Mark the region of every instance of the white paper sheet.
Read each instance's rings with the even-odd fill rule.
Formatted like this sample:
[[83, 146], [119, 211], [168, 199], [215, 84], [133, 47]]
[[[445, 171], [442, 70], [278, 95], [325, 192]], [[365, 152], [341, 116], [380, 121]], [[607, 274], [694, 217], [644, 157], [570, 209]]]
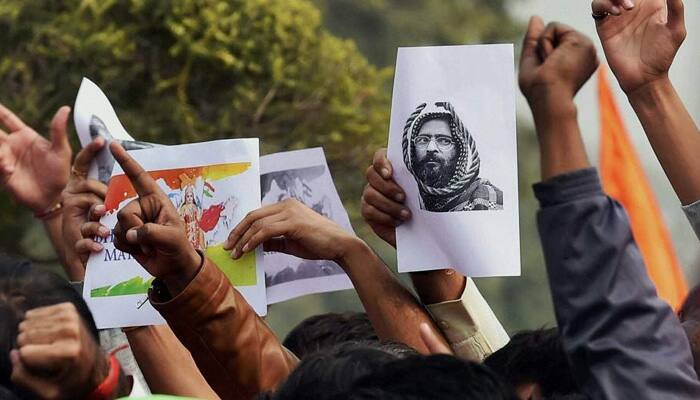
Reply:
[[406, 203], [414, 215], [411, 220], [397, 228], [398, 268], [400, 272], [431, 270], [452, 267], [471, 277], [520, 275], [516, 125], [515, 116], [515, 79], [513, 45], [482, 45], [404, 48], [398, 50], [393, 96], [388, 156], [394, 168], [395, 181], [406, 191]]
[[127, 150], [134, 150], [159, 146], [154, 144], [137, 141], [126, 132], [107, 97], [98, 86], [87, 78], [83, 78], [76, 99], [74, 109], [74, 122], [82, 148], [100, 135], [105, 139], [106, 144], [97, 156], [90, 169], [88, 176], [97, 179], [106, 184], [109, 179], [114, 164], [114, 160], [108, 149], [111, 140], [119, 140]]
[[[263, 156], [260, 161], [261, 169], [262, 205], [273, 204], [288, 198], [294, 198], [334, 221], [346, 230], [354, 234], [348, 215], [340, 199], [329, 171], [322, 147], [302, 150], [285, 152]], [[352, 283], [339, 265], [331, 261], [305, 260], [281, 253], [273, 252], [266, 252], [264, 258], [268, 304], [280, 302], [305, 295], [353, 288]]]
[[[260, 207], [259, 152], [257, 139], [234, 139], [133, 151], [129, 153], [153, 176], [186, 221], [192, 222], [187, 234], [193, 244], [203, 249], [207, 256], [219, 266], [259, 315], [265, 315], [267, 307], [263, 266], [261, 250], [233, 262], [222, 246], [230, 231], [251, 211]], [[151, 325], [165, 323], [147, 300], [146, 292], [150, 284], [150, 275], [130, 256], [115, 249], [111, 237], [104, 244], [105, 249], [98, 253], [93, 253], [88, 261], [83, 294], [94, 315], [98, 328]], [[136, 197], [118, 164], [115, 165], [105, 202], [108, 213], [100, 222], [111, 229], [115, 226], [117, 211]]]

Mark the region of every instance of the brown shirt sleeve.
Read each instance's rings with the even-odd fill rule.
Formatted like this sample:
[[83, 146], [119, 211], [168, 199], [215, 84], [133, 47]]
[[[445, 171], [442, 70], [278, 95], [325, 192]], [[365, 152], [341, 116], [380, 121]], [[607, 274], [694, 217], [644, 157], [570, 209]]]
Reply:
[[162, 299], [152, 290], [149, 294], [150, 301], [166, 320], [175, 334], [191, 353], [203, 376], [222, 399], [250, 399], [262, 391], [272, 390], [287, 377], [298, 362], [297, 358], [280, 344], [275, 335], [238, 292], [214, 263], [205, 258], [202, 268], [185, 289], [172, 299]]

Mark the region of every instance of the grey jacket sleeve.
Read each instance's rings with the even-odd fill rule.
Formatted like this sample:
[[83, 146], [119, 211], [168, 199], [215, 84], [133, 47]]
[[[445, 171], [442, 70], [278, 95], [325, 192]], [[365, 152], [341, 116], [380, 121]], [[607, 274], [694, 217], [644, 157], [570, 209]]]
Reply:
[[683, 207], [683, 209], [690, 223], [699, 239], [700, 239], [700, 199], [694, 203]]
[[700, 399], [700, 384], [694, 371], [692, 357], [688, 341], [677, 318], [669, 306], [657, 296], [631, 232], [627, 215], [622, 206], [603, 193], [596, 170], [591, 168], [559, 176], [533, 187], [541, 206], [538, 216], [538, 222], [556, 315], [564, 345], [578, 382], [586, 393], [595, 399]]

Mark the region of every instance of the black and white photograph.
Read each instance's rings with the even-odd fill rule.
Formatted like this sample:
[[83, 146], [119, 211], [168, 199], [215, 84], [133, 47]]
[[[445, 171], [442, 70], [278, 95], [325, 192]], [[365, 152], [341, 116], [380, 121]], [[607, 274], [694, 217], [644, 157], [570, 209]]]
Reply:
[[[337, 192], [321, 148], [309, 149], [272, 154], [261, 157], [261, 192], [263, 205], [272, 204], [291, 198], [297, 200], [322, 215], [334, 221], [349, 232], [353, 232], [349, 219]], [[274, 252], [264, 252], [264, 258], [268, 303], [272, 304], [307, 294], [346, 289], [353, 287], [348, 277], [336, 262], [325, 260], [306, 260], [285, 254]]]
[[480, 175], [480, 156], [477, 144], [473, 136], [463, 123], [459, 115], [450, 102], [420, 103], [406, 120], [403, 134], [402, 149], [405, 164], [415, 179], [420, 193], [420, 209], [432, 212], [447, 212], [497, 210], [503, 209], [503, 192], [491, 182]]
[[[114, 139], [107, 128], [104, 122], [97, 115], [93, 115], [90, 119], [89, 129], [91, 141], [99, 137], [103, 137], [106, 144], [95, 158], [97, 164], [98, 178], [102, 183], [107, 183], [111, 176], [115, 161], [108, 149], [109, 145]], [[144, 142], [129, 140], [122, 140], [121, 143], [124, 148], [128, 150], [137, 150], [155, 147], [156, 145]]]
[[124, 128], [119, 120], [113, 107], [104, 93], [98, 86], [87, 78], [83, 78], [75, 103], [74, 112], [74, 122], [80, 143], [83, 148], [93, 140], [100, 136], [104, 138], [106, 144], [94, 160], [89, 172], [89, 176], [99, 180], [104, 183], [108, 182], [111, 176], [114, 165], [114, 160], [108, 149], [110, 143], [114, 140], [120, 141], [126, 150], [136, 150], [162, 146], [155, 144], [135, 140]]
[[520, 275], [519, 226], [514, 54], [512, 45], [477, 45], [473, 46], [437, 46], [398, 48], [387, 154], [393, 168], [393, 178], [406, 194], [405, 206], [411, 211], [412, 218], [396, 228], [398, 270], [402, 272], [425, 271], [453, 267], [468, 276], [477, 277]]

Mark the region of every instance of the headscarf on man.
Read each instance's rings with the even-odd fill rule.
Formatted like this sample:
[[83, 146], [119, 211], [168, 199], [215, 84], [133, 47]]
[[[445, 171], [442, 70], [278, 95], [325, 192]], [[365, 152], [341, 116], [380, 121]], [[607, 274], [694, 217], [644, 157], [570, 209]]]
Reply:
[[[479, 176], [480, 160], [475, 141], [460, 119], [451, 103], [447, 102], [435, 102], [429, 106], [425, 103], [420, 104], [408, 118], [404, 128], [402, 144], [404, 162], [412, 175], [416, 178], [421, 196], [425, 199], [432, 199], [433, 203], [446, 204], [463, 193]], [[413, 158], [415, 154], [415, 139], [424, 123], [436, 119], [443, 119], [448, 122], [452, 137], [455, 141], [458, 153], [457, 162], [451, 178], [445, 187], [436, 187], [425, 184], [418, 176], [413, 167]]]

